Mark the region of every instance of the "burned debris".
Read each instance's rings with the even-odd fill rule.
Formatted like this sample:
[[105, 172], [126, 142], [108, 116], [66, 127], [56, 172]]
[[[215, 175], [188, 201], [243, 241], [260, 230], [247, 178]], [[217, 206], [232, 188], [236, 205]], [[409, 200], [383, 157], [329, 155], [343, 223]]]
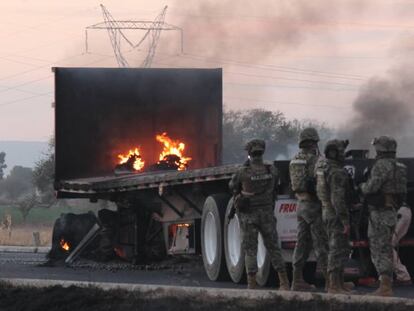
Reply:
[[[151, 212], [143, 210], [139, 213], [135, 214], [128, 213], [129, 210], [123, 210], [123, 213], [106, 209], [102, 209], [98, 213], [97, 217], [91, 212], [76, 215], [71, 213], [62, 214], [55, 222], [53, 230], [52, 247], [47, 255], [48, 261], [47, 265], [64, 264], [70, 265], [80, 256], [82, 258], [100, 262], [106, 262], [114, 259], [118, 259], [132, 261], [140, 257], [139, 263], [143, 263], [148, 260], [151, 261], [157, 261], [165, 258], [166, 254], [162, 231], [162, 225]], [[135, 228], [141, 232], [146, 232], [145, 239], [135, 247], [131, 247], [135, 242]], [[131, 221], [137, 225], [131, 226]]]
[[[47, 256], [50, 262], [63, 260], [70, 254], [71, 250], [75, 248], [94, 225], [98, 223], [98, 218], [91, 212], [82, 214], [64, 213], [56, 220], [53, 228], [52, 241], [52, 246]], [[92, 249], [96, 247], [93, 243], [85, 253], [86, 254], [90, 254]]]
[[161, 160], [154, 164], [150, 166], [148, 170], [150, 171], [177, 170], [180, 168], [180, 157], [176, 155], [172, 154], [168, 154], [170, 155], [167, 155]]
[[118, 154], [119, 164], [116, 165], [115, 169], [115, 173], [130, 172], [137, 171], [141, 171], [146, 163], [143, 161], [138, 148], [133, 149], [135, 150], [130, 150], [127, 155], [126, 155]]
[[163, 145], [163, 149], [159, 155], [159, 160], [145, 168], [145, 161], [144, 161], [139, 148], [131, 149], [126, 155], [120, 154], [118, 156], [119, 162], [115, 167], [115, 174], [121, 174], [134, 172], [135, 173], [139, 172], [173, 170], [187, 170], [191, 157], [184, 156], [185, 144], [180, 140], [171, 139], [165, 131], [164, 133], [156, 135], [156, 140]]

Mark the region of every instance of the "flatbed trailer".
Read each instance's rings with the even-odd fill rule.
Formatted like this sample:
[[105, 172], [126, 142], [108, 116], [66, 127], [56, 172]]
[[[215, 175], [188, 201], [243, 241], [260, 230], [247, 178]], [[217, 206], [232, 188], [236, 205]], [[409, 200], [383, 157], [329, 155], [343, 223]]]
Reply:
[[[68, 180], [63, 180], [56, 184], [59, 198], [84, 198], [95, 202], [99, 200], [109, 200], [117, 203], [120, 215], [126, 215], [130, 221], [121, 220], [131, 225], [123, 231], [134, 238], [130, 240], [121, 236], [118, 242], [120, 246], [133, 248], [130, 259], [141, 258], [143, 249], [147, 249], [152, 241], [141, 237], [151, 235], [153, 228], [146, 226], [148, 218], [145, 214], [156, 211], [158, 218], [163, 224], [164, 236], [168, 254], [202, 254], [207, 274], [211, 280], [223, 280], [229, 275], [234, 282], [241, 282], [244, 278], [244, 257], [241, 248], [240, 224], [237, 215], [228, 223], [228, 215], [233, 202], [228, 187], [228, 181], [241, 165], [222, 165], [222, 166], [180, 171], [138, 173]], [[290, 261], [295, 240], [292, 231], [295, 227], [296, 201], [289, 195], [283, 194], [283, 189], [287, 189], [289, 185], [280, 183], [281, 193], [275, 209], [278, 218], [285, 218], [278, 230], [286, 233], [281, 235], [281, 242], [287, 261]], [[258, 282], [264, 286], [273, 272], [263, 244], [260, 237], [259, 252], [259, 265]], [[281, 172], [287, 170], [288, 161], [275, 162]], [[281, 208], [284, 204], [288, 208]], [[145, 227], [145, 234], [141, 231]]]
[[[232, 197], [227, 184], [240, 165], [221, 165], [222, 123], [221, 70], [148, 69], [55, 68], [56, 82], [56, 170], [55, 187], [58, 198], [82, 198], [95, 202], [102, 200], [114, 202], [117, 206], [117, 237], [116, 246], [127, 259], [139, 262], [148, 262], [153, 242], [161, 237], [167, 254], [172, 255], [187, 254], [202, 255], [206, 274], [212, 280], [222, 280], [228, 278], [237, 283], [245, 279], [244, 255], [241, 246], [240, 224], [237, 215], [231, 221], [227, 221], [232, 203]], [[177, 135], [188, 143], [191, 156], [194, 160], [187, 170], [149, 171], [115, 174], [114, 169], [116, 154], [137, 141], [144, 146], [143, 150], [156, 155], [157, 151], [150, 138], [163, 131]], [[274, 161], [280, 176], [277, 201], [274, 208], [281, 249], [286, 262], [290, 264], [296, 240], [296, 201], [291, 191], [288, 170], [289, 161]], [[367, 251], [366, 222], [361, 221], [361, 212], [353, 215], [355, 225], [351, 238], [354, 249], [352, 257], [362, 268], [364, 274], [369, 273], [369, 255]], [[256, 279], [261, 286], [273, 279], [273, 271], [262, 240], [259, 235], [258, 261], [259, 271]], [[347, 168], [357, 184], [362, 180], [364, 170], [372, 164], [373, 159], [354, 159], [347, 162]], [[408, 237], [402, 241], [402, 261], [412, 269], [413, 228], [411, 228]], [[414, 207], [414, 159], [401, 159], [409, 168], [409, 205]], [[164, 83], [175, 87], [163, 87]]]

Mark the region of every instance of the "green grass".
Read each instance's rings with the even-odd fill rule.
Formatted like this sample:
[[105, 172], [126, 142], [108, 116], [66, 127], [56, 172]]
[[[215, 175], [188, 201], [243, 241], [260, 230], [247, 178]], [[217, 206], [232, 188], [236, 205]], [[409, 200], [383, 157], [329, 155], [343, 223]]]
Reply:
[[[26, 224], [31, 224], [38, 225], [40, 224], [53, 225], [55, 220], [59, 217], [61, 213], [72, 213], [79, 214], [88, 212], [91, 208], [79, 207], [58, 206], [54, 207], [47, 208], [41, 207], [36, 207], [32, 209], [29, 213], [27, 217]], [[18, 208], [11, 206], [0, 206], [0, 221], [4, 216], [7, 213], [11, 214], [12, 220], [13, 225], [18, 225], [23, 223], [23, 219], [21, 214]]]

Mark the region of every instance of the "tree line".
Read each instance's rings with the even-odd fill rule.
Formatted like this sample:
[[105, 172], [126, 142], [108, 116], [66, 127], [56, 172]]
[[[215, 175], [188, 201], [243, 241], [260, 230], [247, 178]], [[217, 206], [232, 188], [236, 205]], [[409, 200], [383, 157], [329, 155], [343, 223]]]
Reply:
[[36, 163], [34, 169], [21, 166], [14, 166], [10, 171], [8, 175], [4, 176], [4, 170], [7, 166], [6, 162], [7, 156], [5, 152], [0, 152], [0, 205], [12, 206], [18, 209], [22, 215], [24, 223], [30, 211], [34, 206], [42, 206], [47, 207], [52, 205], [55, 201], [53, 186], [54, 170], [54, 140], [50, 140], [48, 150], [41, 159]]
[[282, 160], [289, 159], [295, 152], [297, 148], [299, 132], [305, 127], [312, 126], [316, 128], [320, 135], [322, 142], [328, 140], [332, 135], [332, 130], [323, 123], [310, 120], [288, 120], [282, 112], [259, 109], [251, 109], [247, 110], [232, 110], [226, 111], [223, 115], [223, 163], [242, 163], [246, 158], [246, 153], [244, 149], [245, 144], [250, 140], [256, 138], [264, 139], [266, 142], [266, 149], [265, 158], [268, 160]]

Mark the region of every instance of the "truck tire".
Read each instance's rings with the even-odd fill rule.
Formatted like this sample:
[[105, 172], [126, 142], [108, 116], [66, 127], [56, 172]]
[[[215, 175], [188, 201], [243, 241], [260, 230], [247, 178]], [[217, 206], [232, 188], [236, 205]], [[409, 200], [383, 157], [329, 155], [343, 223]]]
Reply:
[[225, 261], [223, 239], [223, 232], [225, 220], [225, 214], [226, 208], [229, 198], [229, 194], [215, 194], [208, 197], [204, 203], [201, 222], [201, 240], [202, 256], [205, 270], [209, 279], [213, 281], [220, 281], [228, 279], [228, 274]]
[[[224, 243], [226, 263], [228, 272], [231, 279], [234, 283], [240, 283], [245, 282], [246, 278], [245, 265], [245, 255], [241, 245], [242, 240], [239, 219], [237, 215], [228, 223], [227, 218], [230, 212], [233, 203], [233, 199], [230, 199], [227, 207], [224, 228]], [[275, 275], [270, 263], [270, 259], [265, 247], [260, 233], [259, 232], [258, 243], [258, 257], [257, 255], [258, 270], [256, 278], [258, 285], [263, 286], [267, 285], [269, 280], [270, 275]]]
[[234, 218], [228, 223], [227, 219], [233, 204], [233, 198], [231, 198], [228, 203], [226, 211], [226, 220], [224, 226], [224, 244], [226, 264], [229, 275], [231, 279], [234, 283], [238, 283], [245, 282], [246, 278], [245, 265], [245, 255], [243, 250], [241, 246], [241, 232], [239, 220], [238, 216], [234, 214]]
[[271, 283], [276, 283], [271, 281], [269, 278], [272, 274], [274, 281], [276, 281], [275, 272], [272, 266], [271, 267], [270, 257], [267, 251], [263, 241], [262, 235], [259, 232], [258, 243], [258, 252], [257, 257], [258, 271], [256, 275], [256, 280], [258, 285], [263, 286], [268, 285]]

